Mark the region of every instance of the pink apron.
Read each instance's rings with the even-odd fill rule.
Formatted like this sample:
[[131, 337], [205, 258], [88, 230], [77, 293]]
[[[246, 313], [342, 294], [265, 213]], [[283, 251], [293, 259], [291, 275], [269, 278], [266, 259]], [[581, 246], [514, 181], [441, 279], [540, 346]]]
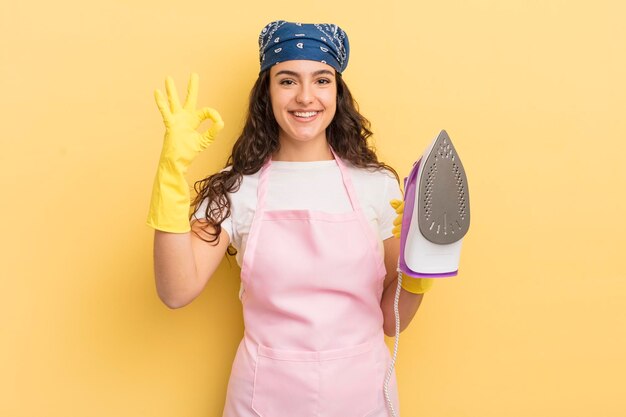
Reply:
[[[236, 353], [229, 380], [223, 417], [389, 417], [382, 388], [391, 357], [384, 340], [382, 311], [380, 305], [386, 271], [383, 258], [378, 249], [377, 237], [361, 209], [347, 168], [331, 147], [354, 211], [339, 214], [310, 210], [268, 210], [264, 208], [272, 159], [267, 160], [261, 170], [257, 194], [257, 207], [251, 226], [242, 266], [244, 334]], [[389, 383], [389, 391], [395, 411], [399, 416], [399, 405], [395, 369]]]

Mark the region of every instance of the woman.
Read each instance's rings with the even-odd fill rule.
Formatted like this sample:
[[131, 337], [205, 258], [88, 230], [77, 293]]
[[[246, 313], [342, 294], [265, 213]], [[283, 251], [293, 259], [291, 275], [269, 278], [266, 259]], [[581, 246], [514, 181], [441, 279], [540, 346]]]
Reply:
[[[230, 243], [234, 246], [241, 271], [240, 299], [243, 305], [245, 330], [232, 367], [224, 412], [224, 417], [279, 416], [388, 416], [384, 401], [391, 402], [396, 415], [399, 407], [395, 371], [391, 376], [391, 396], [384, 397], [382, 387], [390, 357], [383, 335], [395, 335], [394, 299], [402, 206], [398, 177], [392, 168], [380, 162], [367, 144], [369, 122], [359, 113], [342, 76], [349, 59], [348, 35], [336, 25], [276, 21], [265, 26], [259, 37], [261, 71], [250, 95], [250, 105], [246, 123], [223, 170], [195, 184], [198, 192], [190, 225], [188, 214], [190, 199], [184, 173], [194, 157], [214, 140], [223, 123], [217, 111], [210, 108], [195, 110], [198, 78], [192, 74], [185, 106], [181, 106], [171, 78], [166, 81], [169, 106], [158, 89], [155, 95], [167, 127], [147, 224], [155, 228], [155, 274], [159, 296], [171, 308], [183, 307], [197, 297], [219, 264]], [[403, 279], [403, 292], [399, 309], [403, 329], [410, 323], [431, 280]], [[207, 117], [214, 123], [204, 135], [194, 130]]]

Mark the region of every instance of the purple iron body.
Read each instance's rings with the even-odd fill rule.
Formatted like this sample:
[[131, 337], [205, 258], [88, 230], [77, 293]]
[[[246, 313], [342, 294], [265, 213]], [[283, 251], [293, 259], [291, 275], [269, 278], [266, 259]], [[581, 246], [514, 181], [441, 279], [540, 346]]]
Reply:
[[469, 227], [470, 218], [468, 185], [464, 169], [459, 157], [446, 131], [442, 130], [430, 144], [421, 158], [415, 162], [411, 171], [404, 181], [405, 188], [404, 209], [401, 230], [401, 242], [399, 266], [404, 274], [419, 278], [435, 278], [457, 276], [462, 240]]

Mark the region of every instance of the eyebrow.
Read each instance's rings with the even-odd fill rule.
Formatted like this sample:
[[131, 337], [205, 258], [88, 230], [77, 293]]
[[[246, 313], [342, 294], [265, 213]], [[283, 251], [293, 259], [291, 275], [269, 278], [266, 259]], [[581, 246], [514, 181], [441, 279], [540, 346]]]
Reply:
[[[293, 71], [287, 70], [282, 70], [275, 74], [275, 76], [277, 76], [283, 74], [299, 77], [299, 73]], [[311, 74], [315, 76], [323, 74], [328, 74], [332, 76], [334, 76], [334, 75], [331, 71], [324, 69], [316, 71]]]

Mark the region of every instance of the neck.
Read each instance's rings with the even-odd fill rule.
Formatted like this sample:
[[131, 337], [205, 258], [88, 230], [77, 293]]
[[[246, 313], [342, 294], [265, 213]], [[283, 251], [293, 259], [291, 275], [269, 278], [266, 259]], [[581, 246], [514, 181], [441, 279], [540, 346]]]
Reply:
[[305, 162], [327, 160], [333, 160], [334, 158], [330, 147], [325, 138], [323, 140], [307, 142], [296, 142], [280, 141], [280, 149], [272, 155], [272, 161]]

